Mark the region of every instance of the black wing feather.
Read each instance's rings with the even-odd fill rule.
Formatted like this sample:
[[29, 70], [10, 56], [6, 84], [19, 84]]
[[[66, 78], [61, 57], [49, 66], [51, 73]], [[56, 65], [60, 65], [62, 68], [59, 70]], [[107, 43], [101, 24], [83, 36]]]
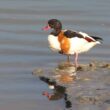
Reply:
[[93, 38], [97, 41], [100, 41], [98, 40], [103, 41], [103, 39], [99, 37], [94, 36], [90, 36]]
[[68, 30], [64, 32], [64, 35], [68, 38], [78, 37], [79, 38], [84, 38], [83, 35], [82, 35], [79, 33], [74, 31]]

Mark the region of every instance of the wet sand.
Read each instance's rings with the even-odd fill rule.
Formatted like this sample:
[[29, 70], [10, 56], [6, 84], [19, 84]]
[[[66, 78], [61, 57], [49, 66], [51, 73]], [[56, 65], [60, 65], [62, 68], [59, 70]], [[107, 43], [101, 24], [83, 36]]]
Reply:
[[[42, 94], [42, 90], [49, 90], [47, 85], [42, 82], [39, 78], [32, 75], [32, 71], [37, 68], [49, 69], [50, 70], [43, 73], [48, 75], [48, 72], [57, 67], [60, 62], [65, 61], [66, 57], [53, 52], [48, 48], [48, 44], [47, 37], [49, 33], [41, 30], [43, 26], [45, 26], [48, 19], [52, 18], [56, 18], [61, 20], [65, 28], [86, 32], [91, 35], [96, 35], [102, 37], [104, 40], [103, 44], [97, 46], [89, 52], [79, 56], [79, 64], [89, 64], [90, 60], [103, 61], [109, 64], [110, 60], [110, 43], [109, 45], [110, 39], [110, 32], [109, 28], [110, 24], [109, 20], [110, 16], [109, 11], [110, 13], [110, 2], [107, 0], [100, 0], [92, 1], [84, 0], [82, 4], [80, 0], [76, 1], [66, 1], [58, 0], [54, 1], [48, 0], [49, 1], [40, 0], [34, 1], [36, 0], [18, 0], [20, 1], [14, 0], [0, 0], [0, 100], [0, 110], [57, 110], [55, 109], [62, 110], [65, 104], [63, 99], [55, 101], [48, 101]], [[104, 70], [100, 70], [102, 71], [92, 72], [93, 76], [89, 77], [90, 72], [79, 72], [78, 74], [80, 78], [79, 80], [75, 80], [76, 85], [70, 83], [71, 86], [67, 90], [73, 90], [76, 86], [76, 92], [78, 88], [77, 85], [80, 81], [87, 86], [91, 86], [93, 82], [89, 83], [89, 79], [91, 78], [97, 82], [100, 85], [96, 80], [95, 76], [97, 76], [97, 79], [101, 77], [100, 72], [102, 76], [103, 72], [106, 78], [109, 74]], [[90, 104], [86, 106], [83, 104], [80, 105], [74, 104], [74, 97], [71, 97], [72, 107], [76, 108], [80, 110], [80, 107], [85, 107], [84, 109], [90, 110], [95, 109], [104, 110], [105, 108], [109, 110], [109, 100], [105, 101], [107, 105], [97, 107]], [[80, 99], [80, 95], [77, 100], [78, 101], [87, 100], [86, 98]], [[83, 78], [87, 75], [88, 77], [83, 82]], [[63, 75], [60, 80], [64, 79], [66, 76]], [[73, 55], [70, 60], [73, 62]], [[70, 91], [70, 95], [73, 96], [74, 90], [71, 95]], [[101, 79], [103, 83], [103, 76]], [[109, 83], [107, 87], [109, 90]], [[106, 86], [101, 83], [104, 87]]]
[[[86, 110], [84, 109], [91, 110], [95, 110], [93, 109], [100, 110], [109, 110], [110, 108], [110, 68], [110, 64], [107, 64], [103, 62], [98, 62], [94, 61], [96, 62], [91, 62], [90, 64], [86, 64], [80, 65], [76, 71], [74, 66], [71, 65], [71, 66], [64, 63], [59, 64], [56, 68], [46, 70], [41, 68], [37, 68], [33, 71], [33, 75], [36, 77], [41, 79], [41, 76], [43, 80], [40, 81], [46, 82], [43, 84], [47, 83], [47, 85], [52, 85], [54, 81], [56, 84], [57, 85], [55, 90], [51, 90], [52, 99], [51, 96], [49, 99], [47, 98], [48, 101], [64, 99], [63, 100], [65, 104], [62, 106], [66, 109], [70, 110]], [[65, 91], [60, 93], [61, 89], [64, 90], [61, 88], [65, 88]], [[57, 89], [57, 86], [60, 87], [60, 90]], [[67, 97], [65, 99], [65, 93]], [[42, 90], [45, 91], [45, 90], [46, 89]], [[46, 90], [49, 91], [49, 90], [50, 89]]]

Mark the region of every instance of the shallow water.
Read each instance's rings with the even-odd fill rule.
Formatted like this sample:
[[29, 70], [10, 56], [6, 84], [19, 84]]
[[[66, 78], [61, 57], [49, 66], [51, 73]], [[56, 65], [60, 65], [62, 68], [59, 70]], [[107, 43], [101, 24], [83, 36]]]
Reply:
[[[64, 26], [63, 28], [73, 29], [74, 30], [87, 32], [88, 34], [103, 37], [104, 41], [102, 45], [96, 47], [87, 53], [80, 55], [79, 62], [82, 63], [87, 63], [94, 59], [109, 62], [110, 60], [110, 36], [109, 38], [110, 32], [110, 19], [109, 21], [110, 15], [110, 0], [94, 0], [90, 1], [86, 0], [76, 0], [78, 1], [68, 0], [69, 1], [57, 0], [54, 1], [48, 0], [47, 1], [43, 0], [0, 0], [0, 92], [0, 110], [39, 110], [47, 110], [52, 109], [50, 110], [55, 110], [59, 108], [61, 109], [63, 104], [56, 102], [52, 103], [47, 101], [43, 96], [42, 98], [41, 92], [44, 88], [47, 89], [45, 85], [40, 81], [32, 76], [31, 72], [37, 67], [42, 67], [46, 68], [51, 67], [56, 67], [59, 62], [64, 61], [66, 57], [52, 52], [48, 47], [47, 36], [50, 33], [46, 32], [42, 32], [41, 28], [46, 25], [48, 19], [52, 18], [56, 18], [61, 20]], [[40, 105], [43, 103], [44, 107]], [[73, 62], [73, 57], [71, 59]]]

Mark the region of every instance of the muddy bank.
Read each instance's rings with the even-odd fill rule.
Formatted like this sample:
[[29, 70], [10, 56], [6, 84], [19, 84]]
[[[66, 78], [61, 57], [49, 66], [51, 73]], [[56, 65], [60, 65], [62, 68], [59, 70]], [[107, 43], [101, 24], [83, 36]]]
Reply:
[[[110, 110], [110, 64], [108, 63], [102, 62], [98, 62], [94, 61], [96, 62], [91, 62], [88, 64], [82, 64], [78, 67], [77, 71], [75, 70], [74, 65], [70, 64], [71, 65], [68, 65], [64, 63], [58, 64], [58, 66], [57, 67], [52, 69], [50, 68], [46, 69], [38, 68], [33, 71], [33, 75], [37, 76], [38, 77], [42, 76], [48, 78], [52, 81], [54, 81], [59, 85], [66, 88], [65, 93], [67, 95], [67, 99], [71, 102], [71, 106], [69, 108], [65, 108], [65, 109], [80, 110]], [[65, 97], [61, 97], [64, 98], [65, 100]]]

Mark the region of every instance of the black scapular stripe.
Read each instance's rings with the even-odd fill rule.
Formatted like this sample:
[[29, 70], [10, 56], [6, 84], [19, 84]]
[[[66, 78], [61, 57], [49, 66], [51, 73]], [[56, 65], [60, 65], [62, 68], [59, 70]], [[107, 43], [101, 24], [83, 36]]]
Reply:
[[68, 30], [64, 32], [64, 35], [68, 38], [78, 37], [79, 38], [84, 38], [83, 35], [82, 35], [77, 32], [69, 30]]

